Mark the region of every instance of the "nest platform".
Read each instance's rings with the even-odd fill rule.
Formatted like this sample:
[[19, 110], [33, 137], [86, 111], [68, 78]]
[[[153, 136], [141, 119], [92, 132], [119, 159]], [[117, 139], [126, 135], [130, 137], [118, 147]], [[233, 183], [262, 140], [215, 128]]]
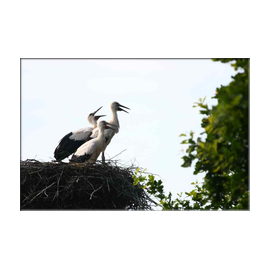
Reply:
[[21, 185], [20, 190], [21, 202], [21, 210], [44, 210], [55, 209], [110, 210], [150, 210], [152, 201], [148, 196], [144, 189], [133, 185], [133, 168], [123, 168], [114, 163], [99, 164], [83, 163], [70, 163], [42, 162], [29, 159], [25, 161], [21, 161]]

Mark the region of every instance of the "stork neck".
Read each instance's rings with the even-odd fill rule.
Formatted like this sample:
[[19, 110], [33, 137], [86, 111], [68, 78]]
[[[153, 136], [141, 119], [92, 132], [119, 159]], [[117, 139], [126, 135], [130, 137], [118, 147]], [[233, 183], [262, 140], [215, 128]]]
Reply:
[[97, 138], [99, 139], [104, 136], [104, 128], [100, 128], [97, 130], [99, 130]]
[[117, 113], [116, 111], [112, 110], [112, 116], [110, 121], [109, 122], [109, 123], [114, 125], [117, 126], [117, 130], [116, 134], [117, 133], [120, 127], [120, 126]]

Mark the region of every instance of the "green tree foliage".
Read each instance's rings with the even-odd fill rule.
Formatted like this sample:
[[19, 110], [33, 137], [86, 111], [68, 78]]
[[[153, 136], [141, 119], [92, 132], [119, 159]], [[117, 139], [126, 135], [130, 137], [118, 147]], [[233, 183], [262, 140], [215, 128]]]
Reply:
[[[201, 114], [205, 115], [201, 125], [204, 129], [205, 139], [199, 137], [195, 141], [193, 132], [190, 133], [190, 137], [182, 141], [182, 144], [188, 144], [182, 167], [190, 167], [192, 162], [196, 162], [194, 174], [205, 173], [204, 181], [200, 185], [198, 182], [193, 183], [194, 189], [186, 194], [188, 198], [182, 199], [182, 194], [175, 200], [171, 200], [171, 193], [167, 196], [165, 196], [161, 180], [156, 181], [152, 175], [150, 179], [140, 179], [147, 191], [158, 199], [162, 209], [178, 209], [182, 210], [197, 209], [249, 209], [249, 59], [212, 59], [215, 61], [220, 61], [223, 63], [230, 63], [239, 72], [231, 78], [234, 80], [227, 86], [222, 86], [216, 89], [216, 94], [214, 98], [218, 99], [218, 104], [210, 109], [201, 98], [194, 107], [199, 107]], [[184, 133], [179, 136], [186, 136]]]
[[[235, 59], [231, 65], [239, 72], [233, 77], [233, 81], [227, 86], [222, 86], [216, 90], [216, 95], [214, 98], [218, 99], [218, 104], [210, 110], [207, 105], [205, 105], [203, 101], [196, 104], [201, 108], [200, 113], [207, 116], [201, 122], [206, 134], [205, 142], [198, 138], [196, 143], [192, 137], [189, 140], [189, 147], [187, 150], [187, 155], [183, 157], [184, 161], [183, 167], [190, 166], [191, 162], [196, 159], [194, 175], [202, 172], [206, 173], [202, 187], [207, 191], [206, 197], [212, 209], [249, 209], [249, 59]], [[220, 61], [224, 63], [230, 62], [234, 59], [214, 59], [214, 61]]]

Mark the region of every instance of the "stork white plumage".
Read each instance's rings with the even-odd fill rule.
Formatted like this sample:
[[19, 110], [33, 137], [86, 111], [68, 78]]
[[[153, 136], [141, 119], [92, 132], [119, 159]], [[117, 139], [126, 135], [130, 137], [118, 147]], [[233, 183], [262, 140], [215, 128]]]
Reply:
[[[129, 110], [131, 109], [127, 107], [118, 103], [118, 102], [115, 101], [110, 104], [110, 107], [112, 116], [110, 120], [108, 121], [107, 122], [112, 125], [116, 127], [115, 128], [114, 130], [110, 129], [105, 130], [105, 136], [104, 134], [106, 141], [106, 145], [104, 149], [104, 151], [102, 151], [102, 161], [104, 164], [105, 160], [105, 157], [104, 152], [106, 148], [115, 134], [119, 132], [120, 126], [118, 118], [117, 111], [123, 111], [127, 113], [129, 113], [122, 108], [129, 109]], [[100, 131], [96, 128], [93, 132], [91, 136], [93, 138], [97, 137], [99, 132]]]
[[102, 107], [101, 105], [101, 107], [92, 113], [89, 114], [87, 118], [88, 122], [93, 126], [79, 129], [71, 132], [66, 135], [60, 140], [59, 144], [56, 148], [54, 154], [55, 160], [60, 161], [72, 154], [83, 144], [90, 139], [93, 131], [97, 126], [97, 122], [99, 118], [104, 116], [106, 115], [102, 115], [96, 116], [95, 115]]
[[97, 128], [99, 132], [97, 137], [90, 140], [81, 145], [73, 155], [71, 159], [71, 162], [77, 162], [79, 163], [88, 161], [88, 162], [92, 163], [96, 162], [96, 161], [99, 156], [101, 152], [105, 150], [106, 145], [105, 130], [111, 129], [112, 130], [116, 130], [113, 128], [117, 128], [117, 127], [105, 121], [100, 121]]

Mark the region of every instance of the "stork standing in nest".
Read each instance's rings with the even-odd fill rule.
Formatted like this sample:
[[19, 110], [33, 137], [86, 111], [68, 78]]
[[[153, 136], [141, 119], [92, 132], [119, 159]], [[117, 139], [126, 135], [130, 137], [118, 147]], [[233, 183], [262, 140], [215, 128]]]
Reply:
[[[118, 103], [118, 102], [115, 101], [110, 104], [111, 113], [112, 117], [111, 118], [107, 123], [113, 125], [114, 127], [114, 129], [106, 129], [104, 133], [106, 144], [104, 149], [102, 152], [102, 160], [103, 164], [105, 161], [105, 157], [104, 152], [107, 146], [110, 144], [111, 140], [115, 134], [119, 132], [120, 126], [118, 118], [117, 111], [123, 111], [127, 113], [129, 113], [127, 111], [122, 108], [129, 109], [129, 110], [131, 109], [127, 107]], [[97, 137], [99, 133], [99, 129], [96, 128], [93, 132], [91, 136], [93, 138]]]
[[104, 151], [106, 147], [106, 143], [105, 130], [111, 130], [116, 131], [117, 126], [111, 124], [105, 121], [100, 121], [97, 128], [98, 132], [98, 136], [88, 141], [79, 147], [75, 153], [73, 155], [71, 159], [71, 162], [76, 162], [80, 163], [85, 162], [87, 161], [91, 163], [95, 163], [100, 154], [100, 153]]
[[90, 139], [92, 134], [94, 130], [97, 126], [97, 122], [99, 118], [104, 116], [106, 115], [95, 115], [102, 107], [101, 105], [101, 107], [92, 113], [89, 114], [87, 118], [88, 122], [90, 123], [91, 127], [87, 127], [79, 129], [75, 131], [71, 132], [66, 135], [60, 140], [59, 144], [56, 148], [54, 154], [55, 160], [60, 161], [66, 158], [72, 154], [82, 145]]

